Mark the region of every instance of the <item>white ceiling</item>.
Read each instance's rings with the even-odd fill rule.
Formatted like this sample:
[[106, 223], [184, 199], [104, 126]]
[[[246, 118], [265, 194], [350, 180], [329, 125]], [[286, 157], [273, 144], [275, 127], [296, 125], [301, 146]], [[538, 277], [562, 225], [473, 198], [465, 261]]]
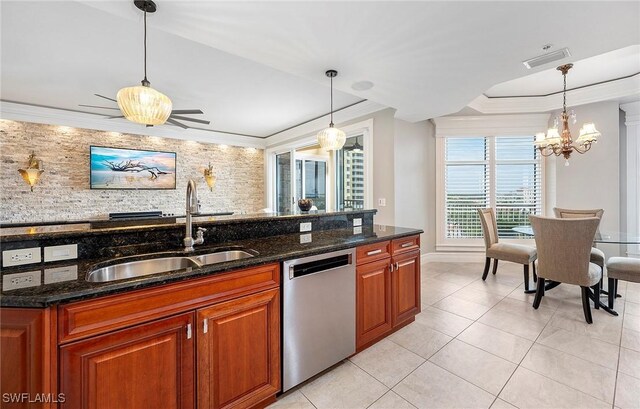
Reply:
[[[640, 44], [627, 47], [578, 61], [570, 57], [565, 61], [574, 61], [574, 66], [567, 75], [567, 88], [570, 89], [622, 78], [640, 73]], [[488, 97], [529, 96], [545, 95], [562, 91], [563, 87], [562, 73], [553, 67], [540, 72], [495, 85], [483, 93]], [[559, 66], [566, 60], [555, 63]], [[640, 15], [637, 22], [640, 24]]]
[[[556, 62], [528, 71], [520, 61], [542, 54], [541, 46], [548, 43], [571, 48], [571, 62], [640, 43], [640, 2], [267, 2], [219, 2], [158, 0], [158, 12], [149, 16], [149, 78], [155, 88], [172, 97], [175, 109], [202, 108], [212, 124], [209, 128], [235, 133], [266, 136], [328, 112], [328, 81], [323, 72], [331, 67], [341, 71], [336, 81], [335, 106], [340, 107], [366, 98], [397, 110], [397, 117], [412, 121], [436, 117], [459, 111], [477, 96], [499, 84], [557, 66]], [[119, 88], [137, 83], [142, 78], [142, 14], [129, 0], [96, 2], [2, 2], [2, 99], [73, 109], [80, 103], [101, 105], [94, 92], [113, 97]], [[350, 86], [357, 81], [372, 81], [374, 88], [357, 92]], [[557, 82], [548, 85], [557, 91]]]

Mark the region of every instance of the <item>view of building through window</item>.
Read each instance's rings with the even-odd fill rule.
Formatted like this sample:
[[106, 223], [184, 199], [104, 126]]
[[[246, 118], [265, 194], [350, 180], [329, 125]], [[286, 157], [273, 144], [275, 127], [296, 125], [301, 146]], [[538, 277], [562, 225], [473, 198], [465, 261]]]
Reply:
[[534, 136], [519, 136], [515, 137], [448, 137], [445, 142], [445, 213], [446, 221], [445, 238], [482, 238], [482, 230], [477, 212], [478, 208], [493, 207], [496, 212], [499, 237], [518, 237], [512, 228], [516, 226], [529, 224], [528, 218], [529, 214], [541, 214], [543, 202], [542, 195], [542, 168], [541, 159], [533, 144]]
[[364, 209], [365, 197], [365, 184], [364, 163], [363, 140], [362, 135], [352, 137], [348, 138], [343, 149], [337, 152], [336, 162], [337, 196], [337, 210], [360, 209]]

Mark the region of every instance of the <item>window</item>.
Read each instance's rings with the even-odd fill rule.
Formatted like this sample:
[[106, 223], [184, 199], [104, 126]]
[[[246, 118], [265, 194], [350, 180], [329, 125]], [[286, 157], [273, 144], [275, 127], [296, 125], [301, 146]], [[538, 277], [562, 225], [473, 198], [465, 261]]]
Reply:
[[373, 197], [372, 178], [373, 170], [371, 160], [373, 153], [373, 118], [346, 126], [340, 128], [348, 135], [343, 149], [333, 152], [324, 151], [317, 146], [316, 133], [301, 137], [266, 150], [266, 202], [269, 208], [282, 212], [297, 211], [296, 201], [301, 197], [312, 198], [316, 207], [330, 211], [369, 208], [373, 207]]
[[444, 239], [478, 239], [483, 237], [481, 225], [477, 212], [478, 208], [491, 207], [495, 210], [499, 236], [505, 238], [516, 238], [520, 236], [511, 229], [516, 226], [529, 224], [528, 218], [529, 214], [541, 214], [543, 203], [542, 163], [538, 152], [533, 146], [534, 136], [499, 136], [495, 137], [444, 137]]

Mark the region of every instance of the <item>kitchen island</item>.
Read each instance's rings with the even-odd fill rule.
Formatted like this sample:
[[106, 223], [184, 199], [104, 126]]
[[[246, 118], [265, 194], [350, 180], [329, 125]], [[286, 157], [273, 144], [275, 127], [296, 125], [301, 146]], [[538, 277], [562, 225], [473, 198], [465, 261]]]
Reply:
[[[2, 341], [17, 354], [2, 360], [2, 373], [20, 373], [15, 383], [3, 383], [2, 392], [19, 392], [64, 394], [63, 407], [181, 407], [261, 407], [270, 402], [281, 389], [281, 266], [283, 261], [352, 248], [356, 248], [356, 343], [359, 351], [411, 321], [420, 308], [419, 230], [373, 225], [373, 211], [322, 214], [200, 222], [194, 224], [208, 229], [204, 244], [193, 253], [184, 254], [179, 245], [182, 226], [131, 226], [80, 232], [71, 231], [3, 236], [2, 250], [77, 245], [78, 259], [46, 262], [2, 268], [3, 284], [28, 273], [38, 277], [39, 284], [2, 291]], [[86, 277], [94, 270], [117, 263], [171, 256], [194, 256], [238, 249], [251, 251], [250, 257], [110, 282], [89, 282]], [[133, 394], [119, 393], [124, 378]], [[300, 232], [300, 223], [312, 223], [311, 232]]]

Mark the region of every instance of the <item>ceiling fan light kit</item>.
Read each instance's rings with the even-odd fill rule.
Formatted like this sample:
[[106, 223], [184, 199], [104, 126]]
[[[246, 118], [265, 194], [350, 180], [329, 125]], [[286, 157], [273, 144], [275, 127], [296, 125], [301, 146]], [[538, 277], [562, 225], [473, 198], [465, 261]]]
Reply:
[[334, 127], [333, 118], [333, 87], [332, 83], [333, 79], [338, 74], [336, 70], [329, 70], [324, 74], [331, 79], [331, 101], [330, 122], [329, 127], [321, 131], [317, 135], [317, 140], [321, 148], [330, 151], [341, 150], [346, 141], [346, 134], [341, 130]]

